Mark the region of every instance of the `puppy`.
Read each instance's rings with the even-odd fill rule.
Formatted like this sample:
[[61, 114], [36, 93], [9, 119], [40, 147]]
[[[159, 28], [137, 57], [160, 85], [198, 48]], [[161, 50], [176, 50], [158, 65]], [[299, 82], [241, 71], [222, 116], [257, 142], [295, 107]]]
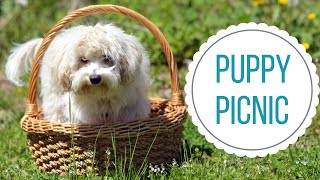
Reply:
[[[150, 112], [150, 103], [146, 95], [146, 91], [150, 84], [149, 69], [150, 63], [143, 47], [136, 37], [127, 34], [122, 30], [110, 24], [104, 25], [98, 24], [94, 26], [78, 26], [67, 29], [58, 34], [52, 42], [47, 50], [41, 63], [40, 75], [41, 89], [41, 95], [43, 103], [44, 118], [50, 120], [57, 122], [72, 122], [80, 124], [107, 124], [119, 122], [125, 122], [147, 118]], [[17, 85], [24, 85], [19, 78], [30, 69], [34, 57], [43, 39], [34, 39], [13, 49], [6, 65], [6, 72], [7, 78]]]

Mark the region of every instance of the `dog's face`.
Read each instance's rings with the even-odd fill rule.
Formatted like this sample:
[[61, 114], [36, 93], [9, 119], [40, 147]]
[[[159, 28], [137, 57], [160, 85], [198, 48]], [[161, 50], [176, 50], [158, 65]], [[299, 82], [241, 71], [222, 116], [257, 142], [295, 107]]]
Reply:
[[89, 26], [83, 26], [71, 29], [68, 31], [73, 31], [75, 37], [70, 39], [68, 46], [67, 44], [58, 68], [59, 75], [58, 76], [61, 87], [68, 91], [72, 91], [77, 94], [88, 94], [100, 96], [107, 95], [111, 91], [115, 91], [120, 88], [125, 88], [126, 85], [131, 83], [139, 74], [142, 62], [145, 57], [144, 50], [138, 40], [133, 36], [126, 34], [120, 29], [110, 25], [97, 25], [93, 27]]

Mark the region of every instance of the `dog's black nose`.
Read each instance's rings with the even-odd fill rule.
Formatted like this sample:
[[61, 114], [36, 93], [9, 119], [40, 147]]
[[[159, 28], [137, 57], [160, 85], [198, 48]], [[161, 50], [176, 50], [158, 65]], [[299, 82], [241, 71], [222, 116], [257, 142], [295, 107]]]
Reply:
[[91, 83], [94, 84], [99, 84], [101, 80], [101, 76], [99, 75], [90, 75], [89, 78]]

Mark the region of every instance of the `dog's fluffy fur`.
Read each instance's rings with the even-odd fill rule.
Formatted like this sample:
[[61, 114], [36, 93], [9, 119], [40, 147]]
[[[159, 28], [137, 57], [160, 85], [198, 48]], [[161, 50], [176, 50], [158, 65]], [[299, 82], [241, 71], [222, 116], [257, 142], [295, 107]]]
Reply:
[[[150, 111], [150, 103], [146, 95], [146, 91], [150, 84], [149, 69], [149, 60], [144, 49], [136, 37], [127, 34], [120, 29], [110, 24], [106, 25], [98, 24], [94, 26], [78, 26], [67, 29], [58, 34], [49, 47], [41, 63], [40, 77], [41, 83], [41, 94], [45, 119], [60, 122], [69, 122], [73, 119], [75, 123], [86, 124], [98, 124], [116, 122], [126, 122], [134, 120], [147, 118]], [[34, 39], [13, 49], [6, 65], [6, 74], [8, 79], [18, 85], [22, 85], [22, 81], [18, 78], [30, 69], [31, 63], [43, 39]], [[101, 81], [97, 83], [98, 79], [92, 81], [92, 75], [101, 77]]]

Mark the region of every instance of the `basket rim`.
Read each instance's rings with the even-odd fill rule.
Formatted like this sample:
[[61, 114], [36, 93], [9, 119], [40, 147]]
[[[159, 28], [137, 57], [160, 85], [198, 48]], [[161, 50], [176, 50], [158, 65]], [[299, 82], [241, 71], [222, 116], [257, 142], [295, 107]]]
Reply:
[[[155, 104], [159, 106], [153, 105], [164, 112], [161, 114], [152, 114], [149, 118], [142, 120], [137, 120], [129, 122], [122, 122], [111, 125], [101, 124], [94, 125], [86, 124], [80, 125], [82, 124], [61, 123], [48, 120], [41, 119], [41, 117], [34, 117], [27, 115], [23, 116], [20, 122], [20, 126], [25, 132], [30, 133], [40, 134], [55, 135], [69, 135], [75, 137], [84, 137], [88, 138], [93, 137], [109, 137], [114, 134], [116, 138], [128, 137], [128, 135], [134, 137], [145, 134], [165, 132], [180, 127], [186, 119], [186, 115], [187, 109], [185, 105], [173, 105], [171, 100], [168, 100], [160, 98], [150, 98], [150, 101]], [[163, 110], [162, 107], [166, 107]]]

